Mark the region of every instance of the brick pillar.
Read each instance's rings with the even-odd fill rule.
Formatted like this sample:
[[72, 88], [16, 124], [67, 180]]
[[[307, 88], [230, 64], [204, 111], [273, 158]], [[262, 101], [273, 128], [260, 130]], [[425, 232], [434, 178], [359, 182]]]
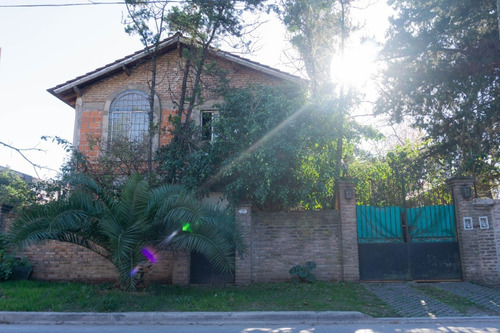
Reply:
[[[474, 184], [473, 178], [466, 177], [448, 179], [448, 184], [451, 188], [455, 212], [457, 237], [460, 250], [462, 269], [462, 273], [464, 281], [471, 281], [491, 285], [500, 283], [500, 263], [499, 259], [500, 249], [500, 201], [489, 199], [479, 199], [465, 198], [462, 194], [462, 189], [466, 187], [472, 188]], [[489, 226], [480, 226], [480, 217], [487, 219]], [[472, 219], [472, 227], [466, 228], [464, 217], [466, 221], [468, 218]]]
[[358, 251], [357, 228], [356, 205], [354, 183], [346, 180], [341, 180], [338, 185], [339, 193], [340, 227], [340, 246], [340, 252], [342, 267], [342, 279], [345, 281], [359, 281], [359, 260]]
[[239, 225], [245, 245], [247, 250], [243, 257], [240, 257], [236, 252], [235, 265], [235, 285], [248, 285], [253, 282], [252, 275], [252, 230], [251, 203], [245, 203], [237, 206], [235, 210], [236, 221]]
[[186, 251], [175, 251], [173, 254], [173, 265], [172, 280], [172, 284], [177, 285], [190, 285], [190, 253]]

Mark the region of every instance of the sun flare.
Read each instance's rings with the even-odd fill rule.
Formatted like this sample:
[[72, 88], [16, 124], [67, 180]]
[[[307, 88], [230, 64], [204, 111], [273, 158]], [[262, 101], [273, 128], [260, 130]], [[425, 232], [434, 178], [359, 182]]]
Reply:
[[354, 88], [361, 88], [369, 81], [376, 71], [376, 60], [378, 53], [377, 45], [374, 42], [366, 41], [364, 42], [345, 49], [343, 60], [341, 55], [337, 55], [332, 59], [331, 76], [333, 82], [342, 83]]

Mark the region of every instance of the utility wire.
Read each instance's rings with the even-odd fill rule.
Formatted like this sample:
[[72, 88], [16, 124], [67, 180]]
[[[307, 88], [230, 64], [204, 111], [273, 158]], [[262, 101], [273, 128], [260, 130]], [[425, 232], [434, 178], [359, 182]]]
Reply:
[[[22, 4], [4, 5], [0, 5], [0, 8], [26, 8], [47, 7], [61, 7], [82, 6], [105, 5], [125, 5], [125, 1], [115, 2], [98, 2], [90, 1], [92, 2], [80, 3], [72, 3], [50, 4]], [[166, 1], [150, 1], [147, 3], [162, 3]], [[182, 2], [182, 0], [168, 0], [168, 2]]]
[[0, 5], [0, 8], [24, 8], [43, 7], [59, 7], [80, 6], [101, 5], [116, 5], [125, 4], [125, 2], [90, 2], [88, 3], [74, 3], [52, 4], [26, 4], [4, 5]]
[[[115, 2], [105, 1], [96, 2], [94, 1], [90, 1], [83, 3], [72, 3], [50, 4], [20, 4], [4, 5], [0, 5], [0, 8], [25, 8], [48, 7], [61, 7], [82, 6], [106, 5], [124, 5], [127, 3], [124, 1]], [[151, 4], [168, 2], [173, 3], [182, 3], [184, 0], [159, 0], [157, 1], [147, 1]], [[243, 0], [236, 0], [236, 2], [245, 1]]]

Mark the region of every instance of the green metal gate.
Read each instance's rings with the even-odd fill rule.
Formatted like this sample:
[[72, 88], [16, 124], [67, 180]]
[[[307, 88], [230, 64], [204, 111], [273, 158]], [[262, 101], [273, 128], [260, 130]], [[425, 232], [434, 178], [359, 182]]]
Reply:
[[360, 268], [360, 278], [365, 281], [382, 280], [453, 280], [462, 278], [459, 251], [456, 235], [454, 209], [450, 204], [440, 206], [429, 206], [405, 209], [401, 207], [385, 207], [357, 206], [358, 241]]

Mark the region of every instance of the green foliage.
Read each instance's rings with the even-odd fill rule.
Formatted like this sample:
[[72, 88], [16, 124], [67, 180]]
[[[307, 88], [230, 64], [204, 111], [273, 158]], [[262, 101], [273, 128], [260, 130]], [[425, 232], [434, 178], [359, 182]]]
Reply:
[[297, 265], [293, 267], [289, 270], [289, 273], [292, 277], [292, 282], [296, 283], [303, 282], [307, 282], [312, 283], [316, 281], [316, 278], [312, 271], [315, 270], [316, 266], [315, 262], [311, 261], [307, 261], [303, 266], [301, 265]]
[[[308, 104], [303, 90], [296, 86], [268, 86], [255, 84], [244, 88], [228, 90], [224, 96], [224, 103], [218, 106], [219, 115], [214, 125], [214, 140], [203, 145], [192, 145], [185, 149], [170, 150], [175, 147], [172, 143], [161, 151], [170, 154], [161, 158], [164, 167], [170, 165], [175, 177], [184, 183], [200, 186], [202, 193], [212, 190], [222, 191], [231, 202], [251, 201], [257, 209], [263, 210], [296, 208], [300, 206], [307, 209], [315, 209], [332, 207], [335, 180], [339, 177], [335, 172], [336, 168], [337, 139], [339, 128], [335, 103], [319, 101]], [[373, 134], [367, 129], [352, 122], [344, 122], [346, 137], [345, 150], [352, 151], [353, 145], [361, 136], [369, 136]], [[169, 181], [176, 178], [168, 177]]]
[[235, 89], [225, 94], [225, 101], [219, 108], [219, 120], [214, 124], [216, 137], [213, 143], [211, 152], [217, 172], [208, 183], [223, 183], [225, 195], [232, 201], [251, 201], [262, 208], [295, 207], [305, 194], [306, 182], [300, 175], [304, 142], [300, 133], [303, 119], [308, 115], [304, 110], [304, 96], [302, 91], [292, 87], [275, 87], [255, 85], [244, 89]]
[[397, 14], [392, 19], [384, 54], [389, 63], [381, 86], [383, 91], [377, 105], [377, 111], [387, 113], [397, 122], [408, 120], [413, 126], [424, 130], [430, 139], [429, 154], [442, 160], [444, 168], [449, 170], [455, 175], [475, 175], [489, 183], [500, 176], [500, 137], [497, 132], [500, 125], [500, 100], [498, 92], [500, 85], [500, 46], [496, 0], [463, 1], [445, 0], [394, 1], [390, 2]]
[[263, 0], [246, 0], [242, 1], [228, 0], [216, 0], [212, 1], [198, 0], [192, 0], [188, 1], [184, 1], [181, 6], [173, 6], [167, 16], [167, 20], [170, 31], [180, 32], [204, 44], [215, 37], [219, 41], [228, 36], [241, 37], [244, 26], [242, 19], [242, 15], [244, 11], [252, 11], [262, 7]]
[[445, 183], [447, 175], [439, 161], [429, 156], [428, 142], [407, 143], [402, 146], [397, 146], [382, 157], [362, 156], [354, 161], [350, 166], [350, 173], [356, 180], [356, 199], [358, 205], [385, 206], [413, 206], [451, 204], [451, 196]]
[[[149, 265], [141, 250], [147, 246], [159, 250], [169, 249], [194, 251], [204, 255], [217, 269], [230, 274], [234, 269], [234, 254], [236, 249], [240, 254], [244, 252], [244, 246], [232, 215], [217, 207], [202, 204], [197, 200], [182, 186], [167, 185], [151, 188], [146, 180], [137, 175], [131, 176], [122, 187], [117, 198], [97, 185], [91, 178], [76, 175], [68, 185], [70, 189], [69, 194], [49, 203], [24, 212], [13, 224], [10, 230], [10, 238], [13, 243], [25, 245], [49, 239], [73, 243], [87, 248], [101, 255], [113, 263], [119, 275], [119, 284], [125, 289], [134, 290], [142, 278], [141, 274], [130, 274], [136, 267], [140, 268]], [[191, 224], [191, 232], [183, 232], [181, 227], [187, 223]], [[163, 242], [169, 235], [174, 235], [168, 243]]]
[[309, 1], [307, 0], [281, 0], [274, 8], [279, 15], [283, 23], [291, 35], [291, 42], [300, 54], [305, 66], [305, 69], [311, 81], [313, 95], [331, 88], [331, 61], [335, 53], [338, 53], [341, 48], [342, 40], [342, 34], [345, 33], [344, 38], [352, 28], [342, 15], [342, 6], [347, 6], [350, 1], [324, 0]]
[[[210, 152], [210, 147], [201, 142], [200, 128], [191, 122], [183, 134], [188, 139], [184, 141], [176, 140], [172, 140], [169, 144], [159, 148], [156, 155], [157, 170], [160, 181], [173, 184], [182, 184], [192, 191], [200, 191], [199, 186], [213, 173]], [[173, 132], [171, 133], [174, 138], [179, 137], [177, 131], [184, 131], [178, 116], [174, 116], [169, 119], [173, 126]]]
[[4, 280], [8, 280], [12, 273], [13, 268], [15, 265], [15, 261], [16, 263], [14, 256], [8, 253], [7, 244], [8, 244], [5, 235], [4, 235], [0, 233], [0, 281]]
[[9, 169], [0, 169], [0, 204], [4, 204], [12, 206], [16, 209], [20, 209], [28, 206], [36, 202], [36, 195], [34, 189], [33, 191], [34, 184], [29, 184], [24, 181], [13, 171]]
[[162, 39], [162, 35], [167, 31], [167, 26], [165, 23], [168, 1], [158, 1], [154, 2], [141, 0], [126, 0], [125, 2], [128, 12], [128, 17], [124, 20], [125, 28], [125, 32], [131, 35], [137, 34], [145, 47], [156, 47]]
[[148, 155], [148, 145], [147, 134], [142, 140], [130, 140], [125, 137], [116, 136], [112, 143], [106, 142], [100, 137], [89, 136], [87, 139], [89, 143], [89, 154], [97, 156], [92, 158], [81, 152], [68, 141], [57, 137], [51, 138], [46, 136], [45, 139], [52, 139], [53, 142], [57, 142], [65, 151], [71, 153], [70, 158], [63, 165], [61, 169], [61, 173], [59, 177], [48, 182], [42, 182], [38, 187], [38, 191], [43, 191], [44, 195], [53, 199], [68, 194], [68, 189], [67, 184], [80, 175], [84, 174], [88, 176], [104, 191], [111, 195], [118, 196], [126, 180], [134, 174], [140, 174], [147, 178], [151, 185], [159, 184], [159, 177], [156, 172], [148, 173], [147, 167]]

